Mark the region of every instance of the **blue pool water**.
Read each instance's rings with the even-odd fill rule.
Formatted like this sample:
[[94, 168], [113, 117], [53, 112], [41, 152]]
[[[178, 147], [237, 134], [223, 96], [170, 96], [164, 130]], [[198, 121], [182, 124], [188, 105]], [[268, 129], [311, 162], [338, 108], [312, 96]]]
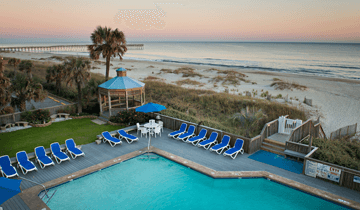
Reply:
[[[137, 157], [132, 159], [61, 185], [50, 189], [49, 195], [55, 194], [47, 204], [52, 210], [69, 209], [73, 210], [82, 209], [159, 209], [163, 210], [170, 209], [248, 209], [290, 209], [294, 210], [311, 209], [346, 209], [346, 208], [325, 200], [263, 178], [241, 179], [215, 179], [162, 157], [155, 159], [143, 159]], [[47, 198], [43, 198], [44, 202], [47, 203]]]

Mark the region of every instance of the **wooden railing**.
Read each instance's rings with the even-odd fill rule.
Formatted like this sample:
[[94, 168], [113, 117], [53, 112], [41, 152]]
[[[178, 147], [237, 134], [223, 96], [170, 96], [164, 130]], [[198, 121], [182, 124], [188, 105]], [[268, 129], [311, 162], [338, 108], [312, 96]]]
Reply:
[[[286, 140], [285, 147], [286, 149], [297, 152], [304, 154], [308, 154], [309, 152], [309, 146], [304, 144], [298, 143], [287, 141]], [[312, 145], [312, 150], [316, 148], [318, 148], [313, 146]]]
[[308, 120], [300, 126], [294, 129], [290, 134], [288, 141], [295, 142], [300, 142], [301, 140], [309, 135], [310, 135], [310, 131], [314, 130], [313, 129], [313, 124], [311, 120], [310, 119]]
[[326, 135], [320, 123], [315, 123], [314, 128], [314, 136], [319, 137], [325, 139], [327, 139]]
[[260, 149], [265, 138], [274, 134], [278, 133], [278, 119], [274, 120], [265, 124], [262, 130], [259, 135], [254, 137], [250, 139], [247, 153], [251, 154], [259, 150], [261, 150]]
[[[350, 189], [355, 190], [360, 192], [360, 185], [359, 181], [360, 175], [360, 171], [352, 169], [330, 163], [315, 159], [312, 157], [317, 149], [318, 148], [314, 149], [309, 153], [309, 154], [305, 156], [303, 174], [305, 174], [306, 161], [311, 161], [325, 165], [336, 168], [341, 170], [339, 185]], [[355, 176], [359, 178], [358, 179], [354, 179]]]

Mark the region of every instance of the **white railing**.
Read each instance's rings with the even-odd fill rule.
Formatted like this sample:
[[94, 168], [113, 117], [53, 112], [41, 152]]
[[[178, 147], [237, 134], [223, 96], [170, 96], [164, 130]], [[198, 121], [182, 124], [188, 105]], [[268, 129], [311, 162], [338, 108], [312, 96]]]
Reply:
[[299, 119], [294, 120], [290, 119], [287, 119], [286, 116], [281, 116], [279, 117], [278, 132], [281, 133], [286, 134], [290, 134], [292, 130], [298, 127], [302, 124], [302, 120], [297, 120]]

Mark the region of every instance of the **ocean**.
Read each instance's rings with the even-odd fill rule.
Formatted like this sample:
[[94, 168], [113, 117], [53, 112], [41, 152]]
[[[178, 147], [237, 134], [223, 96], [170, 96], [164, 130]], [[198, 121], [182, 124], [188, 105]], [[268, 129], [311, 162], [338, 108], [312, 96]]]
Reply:
[[[210, 65], [215, 67], [230, 67], [234, 69], [240, 69], [290, 73], [322, 76], [327, 77], [353, 79], [360, 80], [360, 44], [336, 43], [262, 43], [240, 42], [144, 42], [144, 50], [130, 50], [125, 54], [124, 59], [145, 60], [149, 61], [168, 62], [187, 64]], [[56, 52], [59, 53], [88, 56], [87, 52]], [[64, 43], [36, 43], [37, 46], [64, 45]], [[31, 44], [21, 44], [21, 46], [31, 46]], [[80, 44], [91, 44], [89, 43], [77, 43]], [[75, 43], [65, 43], [68, 44], [77, 44]]]

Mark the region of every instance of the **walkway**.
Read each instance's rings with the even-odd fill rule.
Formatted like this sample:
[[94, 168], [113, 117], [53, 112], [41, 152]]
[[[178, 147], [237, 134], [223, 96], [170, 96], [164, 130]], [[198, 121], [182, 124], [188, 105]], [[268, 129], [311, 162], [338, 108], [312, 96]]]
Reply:
[[[285, 170], [250, 159], [248, 154], [239, 155], [235, 160], [191, 145], [168, 137], [166, 136], [171, 130], [164, 128], [164, 132], [162, 133], [162, 137], [152, 138], [151, 145], [155, 147], [205, 166], [218, 171], [265, 171], [314, 187], [355, 201], [360, 203], [360, 193], [346, 188], [342, 187], [317, 179], [300, 174], [293, 173]], [[22, 175], [20, 170], [18, 170], [19, 174], [24, 177], [40, 183], [44, 183], [51, 180], [64, 176], [114, 158], [143, 148], [147, 147], [148, 139], [139, 137], [139, 141], [132, 144], [123, 141], [123, 144], [112, 147], [108, 144], [103, 143], [99, 145], [92, 143], [82, 146], [82, 150], [85, 152], [86, 156], [77, 158], [74, 160], [64, 162], [59, 165], [51, 166], [41, 169], [36, 162], [35, 165], [39, 168], [37, 172], [29, 172], [26, 176]], [[29, 209], [18, 195], [12, 198], [1, 205], [4, 209], [9, 210]], [[31, 183], [22, 180], [21, 188], [26, 189], [35, 186]], [[130, 132], [135, 135], [137, 132]], [[58, 142], [62, 144], [64, 142]]]

